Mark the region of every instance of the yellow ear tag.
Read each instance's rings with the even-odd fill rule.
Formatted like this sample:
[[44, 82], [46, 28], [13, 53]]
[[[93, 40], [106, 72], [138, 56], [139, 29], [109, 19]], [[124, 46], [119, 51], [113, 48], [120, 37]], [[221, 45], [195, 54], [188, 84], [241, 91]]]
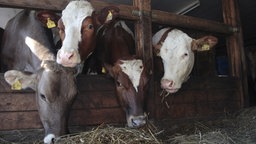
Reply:
[[106, 70], [103, 66], [101, 72], [104, 73], [106, 73]]
[[15, 83], [12, 84], [11, 89], [14, 90], [21, 90], [22, 89], [22, 85], [20, 81], [18, 80], [16, 80]]
[[112, 12], [110, 11], [109, 11], [107, 16], [106, 21], [108, 21], [112, 20], [113, 16]]
[[210, 49], [210, 45], [208, 44], [204, 44], [202, 47], [201, 51], [209, 51]]
[[47, 18], [47, 26], [48, 28], [52, 28], [56, 27], [56, 26], [55, 22], [50, 19], [51, 18]]

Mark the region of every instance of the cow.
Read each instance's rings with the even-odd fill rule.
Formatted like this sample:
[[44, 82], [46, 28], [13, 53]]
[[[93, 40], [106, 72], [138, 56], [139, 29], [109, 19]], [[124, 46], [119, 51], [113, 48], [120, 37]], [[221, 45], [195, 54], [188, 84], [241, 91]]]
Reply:
[[205, 36], [199, 39], [194, 39], [192, 38], [182, 31], [177, 29], [167, 27], [169, 28], [164, 28], [155, 33], [152, 38], [152, 42], [155, 54], [156, 55], [161, 57], [164, 70], [164, 74], [161, 80], [161, 88], [169, 94], [172, 93], [176, 93], [181, 87], [184, 82], [188, 79], [193, 67], [194, 63], [194, 51], [201, 51], [208, 50], [217, 44], [218, 40], [215, 36]]
[[135, 56], [135, 44], [133, 32], [127, 26], [124, 21], [116, 20], [106, 25], [105, 25], [98, 30], [97, 39], [97, 43], [95, 53], [91, 56], [90, 60], [95, 64], [92, 65], [97, 67], [89, 68], [89, 72], [100, 73], [105, 72], [114, 79], [115, 83], [116, 94], [122, 108], [126, 113], [126, 119], [128, 127], [135, 128], [140, 127], [146, 124], [146, 119], [147, 117], [144, 111], [144, 105], [145, 95], [147, 94], [148, 80], [149, 82], [148, 74], [147, 70], [143, 61]]
[[68, 68], [64, 68], [60, 65], [56, 63], [56, 59], [55, 57], [56, 53], [54, 46], [52, 34], [50, 29], [46, 27], [46, 20], [50, 19], [57, 24], [58, 16], [54, 17], [54, 13], [43, 11], [23, 10], [8, 22], [3, 37], [1, 56], [4, 68], [9, 71], [5, 72], [5, 80], [16, 90], [30, 88], [36, 91], [36, 101], [40, 118], [45, 130], [45, 136], [44, 143], [51, 143], [50, 139], [68, 132], [67, 127], [67, 123], [70, 106], [77, 93], [75, 74], [76, 74], [76, 69], [69, 70]]
[[68, 67], [74, 67], [78, 66], [82, 71], [83, 63], [93, 51], [95, 49], [97, 29], [101, 26], [110, 22], [118, 16], [119, 9], [116, 7], [110, 6], [102, 9], [99, 14], [95, 12], [92, 6], [89, 2], [81, 0], [82, 1], [71, 1], [62, 12], [62, 16], [58, 23], [60, 37], [62, 41], [62, 45], [61, 49], [57, 52], [57, 62], [62, 65]]
[[[60, 17], [53, 13], [44, 11], [39, 12], [30, 10], [25, 10], [21, 12], [8, 22], [4, 33], [1, 54], [1, 58], [2, 66], [6, 72], [5, 77], [6, 81], [16, 89], [20, 89], [31, 88], [36, 91], [36, 101], [40, 118], [45, 130], [44, 143], [52, 143], [55, 137], [68, 133], [67, 122], [71, 105], [77, 93], [76, 82], [75, 76], [79, 73], [79, 68], [75, 67], [65, 67], [65, 64], [61, 65], [56, 59], [57, 55], [57, 51], [54, 44], [52, 30], [47, 27], [54, 27], [58, 24], [60, 24], [59, 28], [60, 36], [64, 44], [71, 31], [69, 26], [77, 30], [72, 35], [79, 39], [79, 44], [82, 49], [80, 51], [91, 52], [94, 49], [88, 46], [95, 42], [94, 37], [94, 33], [96, 33], [96, 23], [103, 23], [111, 20], [108, 11], [111, 11], [112, 6], [107, 8], [103, 8], [100, 12], [93, 15], [87, 16], [82, 19], [80, 17], [76, 17], [82, 23], [79, 28], [75, 25], [71, 23], [61, 25], [63, 19], [68, 20], [62, 17], [62, 20], [59, 21]], [[65, 14], [73, 14], [86, 12], [88, 7], [82, 7], [83, 3], [90, 4], [86, 1], [72, 1], [71, 4], [76, 3], [77, 8], [73, 7], [71, 12]], [[64, 33], [64, 27], [69, 31]], [[111, 13], [111, 18], [115, 15]], [[71, 19], [75, 23], [76, 19]], [[69, 8], [69, 3], [66, 8]], [[86, 48], [90, 49], [87, 51]]]

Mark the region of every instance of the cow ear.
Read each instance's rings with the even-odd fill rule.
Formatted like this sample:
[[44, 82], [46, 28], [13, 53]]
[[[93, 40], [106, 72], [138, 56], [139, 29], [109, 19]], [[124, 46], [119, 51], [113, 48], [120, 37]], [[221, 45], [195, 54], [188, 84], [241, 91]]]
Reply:
[[19, 90], [23, 89], [30, 88], [34, 90], [36, 89], [36, 74], [35, 74], [24, 72], [19, 71], [15, 70], [10, 70], [6, 72], [5, 71], [4, 77], [7, 83], [13, 87], [10, 87], [14, 90]]
[[37, 11], [36, 17], [42, 24], [43, 22], [43, 25], [49, 28], [53, 28], [57, 26], [58, 22], [58, 21], [60, 18], [60, 16], [53, 12], [49, 11], [39, 11], [38, 13]]
[[157, 56], [160, 56], [160, 50], [162, 46], [162, 43], [160, 44], [153, 45], [154, 50], [154, 54]]
[[192, 45], [191, 47], [193, 51], [207, 51], [209, 50], [217, 44], [218, 40], [216, 37], [212, 36], [206, 36], [199, 39], [195, 40], [192, 41]]
[[101, 25], [109, 23], [117, 18], [119, 14], [119, 10], [120, 11], [118, 7], [113, 6], [109, 6], [107, 7], [103, 7], [105, 8], [101, 9], [99, 13], [97, 14], [96, 15], [97, 23], [98, 21], [100, 26]]

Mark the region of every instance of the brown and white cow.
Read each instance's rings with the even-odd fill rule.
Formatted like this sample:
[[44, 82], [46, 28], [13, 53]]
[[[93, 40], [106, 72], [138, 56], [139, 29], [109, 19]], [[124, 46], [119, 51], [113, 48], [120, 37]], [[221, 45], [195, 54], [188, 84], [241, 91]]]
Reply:
[[83, 66], [83, 63], [88, 56], [92, 53], [95, 47], [96, 39], [96, 34], [98, 27], [109, 22], [117, 16], [119, 9], [115, 7], [108, 7], [104, 8], [98, 13], [94, 12], [94, 9], [90, 3], [83, 0], [78, 1], [71, 1], [62, 12], [62, 16], [58, 23], [59, 31], [60, 36], [62, 41], [62, 45], [61, 49], [57, 52], [57, 62], [62, 65], [68, 67]]
[[170, 93], [174, 93], [178, 91], [181, 87], [183, 82], [184, 82], [188, 79], [193, 67], [194, 63], [194, 52], [197, 51], [209, 50], [211, 48], [218, 42], [217, 38], [212, 36], [206, 36], [199, 39], [194, 39], [190, 37], [185, 33], [180, 30], [176, 29], [168, 28], [164, 28], [159, 31], [154, 35], [152, 40], [153, 46], [157, 55], [161, 57], [164, 69], [164, 74], [161, 80], [161, 88]]
[[[135, 57], [135, 46], [134, 37], [132, 32], [127, 26], [124, 21], [116, 21], [103, 26], [99, 31], [97, 37], [97, 44], [95, 52], [92, 56], [97, 56], [96, 60], [103, 65], [106, 69], [108, 73], [115, 81], [116, 93], [122, 107], [126, 113], [126, 118], [128, 126], [133, 128], [143, 126], [146, 122], [146, 116], [144, 112], [144, 102], [147, 91], [148, 76], [146, 70], [145, 66], [142, 60]], [[97, 71], [100, 74], [102, 66], [95, 68], [98, 70], [92, 70], [93, 72]]]

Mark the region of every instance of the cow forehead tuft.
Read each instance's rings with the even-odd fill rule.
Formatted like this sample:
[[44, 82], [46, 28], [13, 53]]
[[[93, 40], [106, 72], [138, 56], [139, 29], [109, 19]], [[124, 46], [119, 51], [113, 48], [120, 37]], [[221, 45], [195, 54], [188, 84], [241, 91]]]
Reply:
[[65, 23], [77, 21], [78, 20], [82, 22], [82, 20], [88, 16], [91, 16], [93, 11], [94, 11], [94, 9], [91, 4], [87, 1], [71, 1], [62, 12], [62, 19], [65, 26]]

